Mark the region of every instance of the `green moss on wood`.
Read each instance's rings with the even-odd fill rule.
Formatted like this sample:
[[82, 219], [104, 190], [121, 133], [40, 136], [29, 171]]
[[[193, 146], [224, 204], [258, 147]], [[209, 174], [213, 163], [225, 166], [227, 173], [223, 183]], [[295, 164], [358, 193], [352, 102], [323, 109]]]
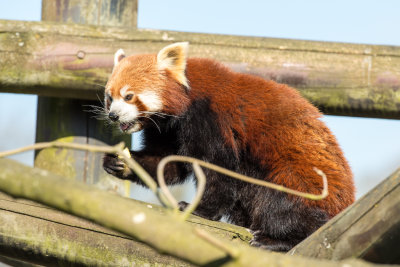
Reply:
[[[156, 53], [161, 47], [172, 42], [187, 41], [191, 43], [190, 56], [210, 57], [226, 63], [238, 71], [249, 73], [288, 84], [301, 90], [305, 96], [329, 114], [400, 118], [400, 68], [400, 47], [363, 45], [292, 40], [174, 32], [151, 30], [127, 30], [121, 28], [55, 24], [51, 23], [0, 21], [0, 39], [4, 41], [0, 46], [0, 91], [35, 93], [41, 95], [71, 97], [89, 99], [97, 99], [96, 93], [101, 93], [111, 70], [113, 54], [118, 48], [124, 48], [128, 54], [143, 53]], [[80, 51], [85, 55], [82, 59], [77, 56]], [[22, 39], [24, 46], [17, 46]], [[18, 32], [20, 37], [15, 37]]]
[[[80, 183], [64, 179], [43, 170], [26, 167], [14, 161], [7, 159], [0, 159], [0, 190], [17, 197], [29, 198], [92, 220], [133, 237], [137, 240], [147, 244], [155, 249], [160, 253], [165, 253], [197, 265], [217, 264], [221, 266], [291, 266], [295, 265], [299, 267], [306, 266], [337, 266], [337, 262], [321, 261], [269, 252], [238, 244], [234, 244], [239, 253], [237, 258], [230, 258], [225, 251], [196, 235], [192, 225], [179, 220], [174, 214], [166, 210], [163, 215], [153, 209], [141, 207], [134, 202]], [[352, 266], [370, 266], [370, 264], [359, 261], [351, 261]], [[346, 260], [339, 264], [347, 264]], [[229, 246], [226, 241], [220, 241]]]
[[[77, 179], [76, 168], [76, 164], [74, 156], [70, 149], [62, 148], [47, 148], [49, 149], [44, 149], [37, 153], [35, 160], [35, 166], [42, 169], [47, 170], [51, 172], [70, 179]], [[71, 143], [74, 142], [74, 136], [62, 138], [58, 141]]]

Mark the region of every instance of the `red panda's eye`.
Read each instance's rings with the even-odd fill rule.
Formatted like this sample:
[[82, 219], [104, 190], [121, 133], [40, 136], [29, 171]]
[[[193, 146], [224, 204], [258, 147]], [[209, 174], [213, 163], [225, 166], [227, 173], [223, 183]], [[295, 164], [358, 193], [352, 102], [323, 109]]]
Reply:
[[125, 96], [124, 99], [126, 101], [130, 101], [132, 99], [133, 95], [134, 94], [129, 94]]
[[107, 94], [107, 100], [111, 103], [113, 100], [114, 99], [110, 96], [112, 95]]

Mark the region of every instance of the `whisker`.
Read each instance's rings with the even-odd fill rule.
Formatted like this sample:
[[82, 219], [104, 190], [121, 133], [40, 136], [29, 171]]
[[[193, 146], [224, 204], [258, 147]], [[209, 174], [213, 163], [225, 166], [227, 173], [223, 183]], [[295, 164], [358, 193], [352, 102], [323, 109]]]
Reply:
[[[151, 118], [147, 116], [141, 116], [139, 115], [136, 117], [141, 118], [146, 118], [152, 121], [155, 125], [161, 134], [161, 130], [159, 126], [154, 119]], [[138, 122], [142, 124], [140, 121]]]
[[106, 114], [106, 112], [104, 110], [100, 109], [84, 109], [84, 111], [88, 112], [101, 113]]
[[100, 97], [97, 93], [96, 96], [103, 108], [105, 108], [105, 104], [103, 99], [102, 101]]
[[158, 114], [154, 113], [156, 114], [150, 114], [152, 115], [159, 116], [157, 117], [165, 118], [166, 116]]
[[83, 111], [92, 112], [97, 112], [106, 113], [106, 109], [103, 107], [102, 107], [95, 105], [83, 105], [83, 107], [86, 107], [91, 108]]
[[94, 118], [95, 119], [104, 121], [108, 121], [108, 118], [107, 117], [99, 116], [92, 116], [89, 118]]
[[94, 115], [90, 117], [98, 120], [105, 121], [107, 124], [109, 121], [109, 119], [107, 115], [106, 109], [103, 107], [95, 105], [82, 105], [82, 106], [87, 108], [88, 109], [83, 109], [84, 112], [86, 112], [94, 114]]
[[92, 109], [84, 109], [84, 111], [91, 112], [99, 112], [106, 113], [104, 110], [104, 109], [97, 108], [99, 109], [95, 108], [90, 108]]
[[150, 119], [155, 125], [161, 134], [161, 129], [160, 128], [157, 124], [152, 118], [148, 117], [148, 119]]
[[102, 84], [94, 83], [92, 82], [88, 84], [93, 85], [95, 85], [100, 87], [105, 88], [106, 85]]
[[87, 107], [99, 108], [103, 109], [103, 107], [96, 105], [88, 105], [84, 104], [86, 105], [81, 105]]
[[161, 117], [163, 116], [167, 116], [179, 118], [180, 116], [168, 114], [160, 112], [155, 112], [145, 111], [141, 111], [141, 113], [148, 114], [156, 115]]
[[84, 112], [91, 113], [96, 116], [102, 117], [106, 117], [104, 118], [108, 117], [107, 115], [102, 112], [90, 110], [83, 110]]

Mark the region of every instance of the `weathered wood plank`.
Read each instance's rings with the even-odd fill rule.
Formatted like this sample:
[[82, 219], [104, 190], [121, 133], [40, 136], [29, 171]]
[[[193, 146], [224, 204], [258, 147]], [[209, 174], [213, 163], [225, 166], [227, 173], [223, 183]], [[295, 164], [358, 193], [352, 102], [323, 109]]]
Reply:
[[[339, 262], [332, 262], [325, 260], [318, 260], [269, 252], [244, 245], [237, 233], [244, 231], [243, 236], [248, 236], [247, 231], [237, 226], [235, 231], [230, 230], [232, 226], [221, 226], [226, 224], [213, 222], [209, 224], [207, 220], [199, 220], [194, 225], [183, 221], [176, 216], [177, 214], [165, 209], [150, 208], [134, 201], [122, 198], [114, 194], [108, 193], [87, 185], [66, 179], [37, 168], [31, 168], [9, 159], [0, 158], [0, 190], [15, 197], [22, 197], [32, 199], [94, 221], [123, 233], [152, 247], [161, 253], [171, 255], [196, 265], [206, 266], [296, 266], [300, 267], [305, 266], [334, 266], [350, 264], [354, 266], [375, 266], [359, 260], [352, 259]], [[218, 233], [227, 234], [228, 238], [221, 238], [218, 234], [219, 246], [214, 242], [207, 241], [196, 234], [196, 228], [204, 227], [215, 235], [213, 225], [218, 225], [227, 231], [218, 231]], [[65, 247], [60, 246], [58, 253], [65, 253]], [[78, 256], [84, 257], [87, 255], [81, 252]], [[13, 229], [8, 229], [5, 235], [13, 231]], [[84, 240], [83, 246], [88, 241]], [[37, 231], [42, 230], [34, 227]]]
[[400, 47], [303, 41], [295, 40], [203, 34], [150, 30], [131, 30], [113, 27], [99, 27], [78, 25], [30, 22], [0, 21], [0, 91], [31, 93], [42, 95], [93, 99], [101, 92], [112, 67], [112, 55], [119, 48], [124, 48], [128, 54], [153, 53], [168, 43], [179, 41], [187, 41], [191, 42], [190, 55], [214, 58], [223, 62], [238, 71], [251, 73], [292, 85], [300, 90], [302, 94], [327, 113], [332, 114], [395, 118], [400, 118]]
[[[79, 0], [51, 0], [51, 1], [42, 1], [42, 17], [46, 18], [45, 21], [53, 21], [73, 23], [123, 27], [132, 27], [136, 28], [137, 22], [137, 0], [118, 0], [108, 1], [88, 0], [83, 1]], [[79, 6], [84, 8], [76, 8]]]
[[372, 262], [392, 264], [395, 263], [400, 264], [400, 253], [399, 253], [400, 241], [400, 168], [388, 178], [351, 206], [334, 218], [308, 238], [291, 250], [290, 254], [326, 259], [338, 260], [350, 257], [361, 258]]
[[148, 264], [163, 266], [188, 266], [189, 264], [169, 256], [164, 256], [142, 243], [133, 240], [127, 236], [84, 220], [33, 202], [16, 200], [0, 192], [0, 254], [38, 264], [42, 264], [46, 266], [130, 266]]

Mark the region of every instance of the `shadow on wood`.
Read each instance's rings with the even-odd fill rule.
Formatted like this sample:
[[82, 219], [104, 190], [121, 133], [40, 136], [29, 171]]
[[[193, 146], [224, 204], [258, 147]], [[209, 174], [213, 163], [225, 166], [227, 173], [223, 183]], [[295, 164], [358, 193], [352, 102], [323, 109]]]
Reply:
[[392, 264], [400, 264], [400, 253], [399, 253], [400, 241], [400, 169], [399, 169], [367, 194], [330, 221], [305, 240], [290, 251], [289, 254], [298, 255], [323, 259], [339, 260], [351, 257], [356, 258], [361, 258], [372, 262]]
[[[186, 262], [197, 265], [240, 266], [294, 266], [301, 267], [322, 266], [337, 266], [338, 262], [281, 254], [253, 248], [246, 244], [250, 237], [249, 233], [243, 228], [219, 222], [213, 222], [194, 217], [187, 223], [170, 210], [153, 207], [100, 190], [85, 184], [69, 180], [41, 169], [28, 167], [9, 159], [0, 158], [0, 190], [17, 197], [32, 199], [94, 221], [124, 234], [117, 233], [36, 204], [26, 204], [4, 197], [0, 215], [1, 220], [0, 227], [0, 252], [7, 256], [17, 253], [16, 257], [29, 258], [35, 255], [38, 260], [52, 263], [77, 261], [84, 264], [90, 257], [92, 262], [104, 261], [104, 257], [96, 258], [99, 250], [104, 252], [109, 263], [116, 258], [129, 261], [130, 255], [135, 257], [136, 262], [158, 259], [157, 253], [169, 255]], [[338, 263], [354, 266], [372, 266], [374, 265], [355, 259], [346, 259]], [[153, 249], [151, 259], [144, 258], [145, 252], [131, 252], [143, 246], [144, 250]], [[203, 237], [196, 232], [207, 228], [208, 238]], [[54, 229], [47, 231], [51, 225], [65, 229], [58, 232]], [[118, 252], [112, 253], [118, 243], [123, 248]], [[128, 252], [125, 256], [120, 255], [121, 251]], [[92, 255], [81, 247], [90, 249]], [[132, 236], [136, 242], [125, 236]]]
[[135, 264], [141, 265], [145, 263], [152, 264], [156, 263], [160, 266], [188, 266], [188, 264], [168, 256], [161, 255], [153, 249], [142, 243], [133, 240], [127, 236], [87, 221], [30, 201], [16, 200], [0, 192], [0, 254], [34, 263], [54, 266], [65, 265], [76, 265], [131, 266]]

